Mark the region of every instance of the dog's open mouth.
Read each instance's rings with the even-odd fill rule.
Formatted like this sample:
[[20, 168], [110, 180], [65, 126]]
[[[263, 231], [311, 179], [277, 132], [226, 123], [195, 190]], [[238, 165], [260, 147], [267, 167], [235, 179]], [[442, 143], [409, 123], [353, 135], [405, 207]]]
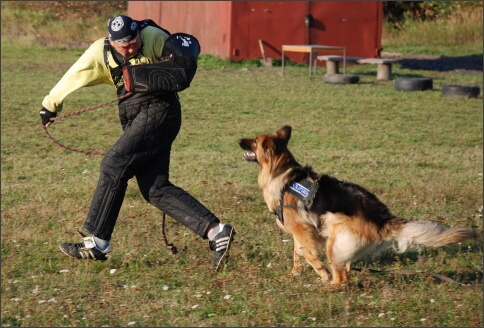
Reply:
[[246, 161], [255, 162], [257, 161], [257, 158], [255, 153], [253, 152], [248, 152], [244, 154], [243, 157]]

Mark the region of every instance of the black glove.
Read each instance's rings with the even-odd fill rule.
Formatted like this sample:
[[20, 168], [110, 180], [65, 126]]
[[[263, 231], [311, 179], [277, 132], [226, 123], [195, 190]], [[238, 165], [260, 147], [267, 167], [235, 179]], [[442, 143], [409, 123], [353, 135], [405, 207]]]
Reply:
[[52, 112], [43, 107], [42, 108], [39, 113], [42, 121], [42, 125], [44, 125], [44, 126], [49, 123], [54, 123], [53, 122], [53, 121], [51, 122], [50, 119], [56, 117], [57, 115], [57, 113], [56, 112]]

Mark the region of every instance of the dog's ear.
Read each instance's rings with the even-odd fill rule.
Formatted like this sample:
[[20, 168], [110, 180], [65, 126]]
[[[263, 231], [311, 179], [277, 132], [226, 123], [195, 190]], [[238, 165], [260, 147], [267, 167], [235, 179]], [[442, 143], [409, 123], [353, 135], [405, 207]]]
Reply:
[[285, 125], [287, 126], [283, 126], [280, 130], [279, 129], [276, 133], [278, 137], [286, 140], [286, 142], [288, 142], [291, 136], [292, 127], [288, 125]]

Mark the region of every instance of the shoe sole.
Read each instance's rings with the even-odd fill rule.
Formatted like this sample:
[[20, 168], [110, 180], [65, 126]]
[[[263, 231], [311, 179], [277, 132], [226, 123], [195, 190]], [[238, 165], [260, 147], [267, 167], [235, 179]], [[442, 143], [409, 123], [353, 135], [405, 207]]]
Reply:
[[217, 271], [222, 267], [223, 267], [226, 261], [225, 260], [227, 259], [233, 239], [233, 237], [235, 234], [235, 232], [233, 228], [232, 228], [229, 236], [229, 240], [227, 245], [227, 249], [226, 250], [222, 256], [218, 264], [215, 268], [215, 271]]
[[59, 248], [63, 253], [71, 258], [75, 259], [79, 259], [78, 258], [72, 255], [65, 250], [62, 246], [62, 245], [63, 244], [59, 245]]

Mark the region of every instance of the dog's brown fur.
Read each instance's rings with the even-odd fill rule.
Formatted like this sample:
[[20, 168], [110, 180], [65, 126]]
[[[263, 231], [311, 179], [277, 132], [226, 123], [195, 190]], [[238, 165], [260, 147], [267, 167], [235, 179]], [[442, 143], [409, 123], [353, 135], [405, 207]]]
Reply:
[[[280, 228], [294, 237], [294, 264], [291, 273], [296, 274], [300, 273], [304, 266], [303, 257], [326, 282], [330, 279], [329, 273], [320, 259], [320, 248], [325, 242], [326, 258], [330, 265], [333, 285], [347, 284], [351, 263], [365, 255], [377, 253], [387, 247], [394, 238], [398, 243], [398, 251], [403, 252], [412, 244], [430, 247], [438, 247], [467, 240], [474, 239], [476, 235], [472, 228], [447, 228], [429, 221], [414, 222], [392, 215], [386, 206], [374, 195], [358, 185], [341, 181], [327, 175], [319, 176], [309, 167], [304, 167], [299, 164], [287, 147], [291, 134], [291, 126], [285, 126], [273, 134], [261, 134], [254, 138], [239, 139], [240, 147], [251, 152], [244, 155], [245, 160], [256, 161], [259, 165], [258, 183], [262, 191], [265, 202], [271, 212], [282, 214], [277, 223]], [[307, 206], [292, 194], [284, 191], [288, 183], [307, 179], [317, 184], [318, 188], [312, 203]]]

